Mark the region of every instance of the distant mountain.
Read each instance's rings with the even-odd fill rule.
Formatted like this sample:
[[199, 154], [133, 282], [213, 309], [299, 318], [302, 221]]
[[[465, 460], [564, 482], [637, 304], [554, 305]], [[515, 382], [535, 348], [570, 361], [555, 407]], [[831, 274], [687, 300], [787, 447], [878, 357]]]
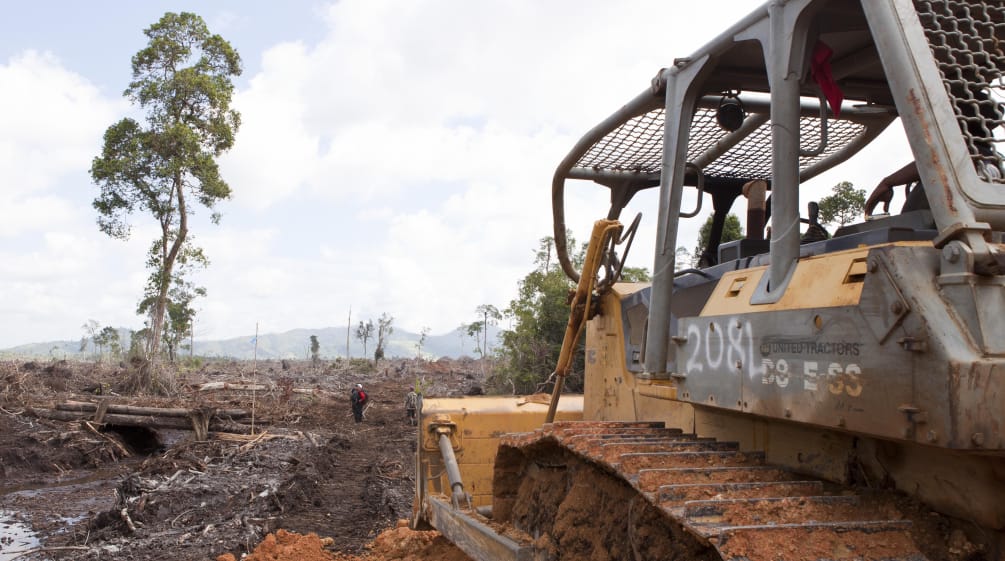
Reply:
[[[281, 333], [258, 334], [257, 343], [253, 334], [222, 340], [208, 341], [194, 340], [194, 355], [206, 357], [222, 357], [240, 359], [251, 359], [256, 356], [262, 359], [304, 359], [310, 357], [310, 335], [316, 335], [319, 339], [321, 357], [327, 360], [346, 356], [347, 328], [328, 327], [316, 329], [296, 329]], [[32, 343], [0, 350], [0, 356], [13, 356], [59, 358], [78, 358], [96, 354], [91, 343], [82, 353], [79, 340]], [[422, 355], [432, 358], [446, 357], [477, 356], [476, 343], [459, 328], [446, 334], [427, 336], [422, 348]], [[413, 357], [417, 355], [416, 345], [421, 335], [395, 327], [385, 347], [385, 357]], [[348, 342], [350, 355], [355, 358], [366, 356], [372, 357], [376, 343], [375, 339], [368, 340], [365, 354], [361, 341], [351, 335]], [[490, 325], [488, 338], [490, 351], [498, 346], [498, 336], [502, 329]], [[119, 333], [124, 347], [128, 347], [131, 331], [120, 328]], [[187, 349], [182, 354], [189, 354]]]

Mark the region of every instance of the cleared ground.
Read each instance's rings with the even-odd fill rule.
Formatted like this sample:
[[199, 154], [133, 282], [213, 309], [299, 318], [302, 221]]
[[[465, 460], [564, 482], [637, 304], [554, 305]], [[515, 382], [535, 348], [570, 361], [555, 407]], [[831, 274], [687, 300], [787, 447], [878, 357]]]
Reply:
[[[125, 366], [57, 361], [3, 361], [0, 366], [0, 559], [102, 559], [158, 561], [228, 558], [269, 559], [438, 559], [460, 561], [468, 558], [435, 533], [409, 531], [398, 522], [411, 516], [414, 482], [415, 429], [405, 420], [404, 396], [418, 378], [429, 395], [457, 395], [480, 392], [482, 364], [465, 359], [436, 361], [396, 360], [383, 362], [375, 369], [356, 364], [215, 361], [177, 372], [177, 392], [170, 397], [127, 397], [114, 390], [128, 376]], [[44, 417], [71, 400], [141, 407], [197, 409], [241, 409], [255, 412], [253, 434], [212, 433], [206, 441], [196, 441], [192, 430], [152, 428], [128, 428], [82, 420], [61, 421]], [[349, 388], [357, 382], [365, 385], [372, 400], [363, 424], [353, 422], [348, 401]], [[233, 428], [252, 425], [251, 417], [230, 419]], [[36, 541], [19, 539], [18, 529], [30, 528]]]

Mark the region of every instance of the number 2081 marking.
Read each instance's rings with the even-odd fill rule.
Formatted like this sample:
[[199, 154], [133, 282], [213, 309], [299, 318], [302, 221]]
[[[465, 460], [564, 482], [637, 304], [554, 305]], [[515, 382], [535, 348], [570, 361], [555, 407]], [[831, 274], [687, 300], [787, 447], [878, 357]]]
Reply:
[[785, 359], [773, 359], [763, 358], [762, 362], [763, 372], [762, 383], [767, 385], [774, 384], [781, 388], [787, 388], [793, 378], [801, 378], [803, 383], [803, 389], [807, 391], [817, 391], [820, 383], [826, 384], [828, 390], [831, 394], [838, 395], [844, 394], [854, 398], [861, 395], [863, 388], [860, 377], [862, 369], [856, 364], [844, 364], [833, 362], [828, 364], [825, 371], [820, 371], [821, 365], [816, 361], [802, 361], [802, 372], [798, 372], [799, 361], [794, 360], [790, 362]]

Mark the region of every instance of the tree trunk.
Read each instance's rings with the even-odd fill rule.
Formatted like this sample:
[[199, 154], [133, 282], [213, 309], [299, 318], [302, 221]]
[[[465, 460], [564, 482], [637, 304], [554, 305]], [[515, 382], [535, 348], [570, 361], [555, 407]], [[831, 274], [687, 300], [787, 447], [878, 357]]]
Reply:
[[243, 382], [235, 382], [213, 381], [199, 384], [194, 388], [198, 391], [219, 390], [236, 390], [259, 391], [265, 391], [273, 388], [267, 385]]
[[[107, 404], [106, 409], [107, 413], [145, 416], [168, 417], [189, 417], [192, 413], [193, 409], [177, 408], [164, 408], [128, 405], [122, 404]], [[55, 409], [61, 411], [78, 412], [96, 412], [99, 407], [97, 403], [70, 400], [56, 404]], [[215, 415], [225, 418], [241, 418], [250, 416], [250, 411], [243, 409], [220, 409], [215, 411]]]
[[[184, 184], [180, 174], [175, 176], [174, 187], [178, 202], [178, 210], [179, 222], [178, 233], [167, 254], [163, 256], [160, 288], [151, 322], [151, 338], [149, 344], [149, 360], [156, 360], [159, 349], [172, 273], [174, 264], [179, 254], [187, 235], [187, 210], [184, 195]], [[166, 246], [170, 235], [170, 221], [162, 222], [163, 246]]]
[[[124, 414], [106, 414], [102, 421], [106, 425], [129, 426], [136, 426], [154, 429], [159, 428], [186, 430], [194, 430], [191, 418], [169, 416], [132, 415]], [[64, 421], [71, 421], [90, 420], [94, 413], [41, 409], [32, 409], [26, 414], [41, 418]], [[208, 429], [214, 432], [226, 432], [242, 434], [248, 434], [252, 432], [252, 426], [213, 417], [209, 424]], [[256, 424], [262, 424], [262, 420], [257, 420]]]

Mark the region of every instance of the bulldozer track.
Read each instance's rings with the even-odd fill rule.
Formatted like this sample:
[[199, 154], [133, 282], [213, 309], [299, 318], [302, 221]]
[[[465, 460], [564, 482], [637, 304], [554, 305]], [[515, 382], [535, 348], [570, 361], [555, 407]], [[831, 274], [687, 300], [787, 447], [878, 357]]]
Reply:
[[[863, 496], [853, 489], [810, 479], [780, 467], [765, 465], [765, 453], [741, 451], [736, 442], [720, 442], [666, 427], [660, 422], [556, 422], [530, 433], [509, 434], [502, 437], [496, 467], [495, 503], [515, 502], [516, 483], [527, 477], [528, 469], [559, 468], [566, 453], [610, 477], [628, 484], [636, 494], [660, 512], [665, 522], [713, 549], [724, 561], [926, 560], [910, 535], [911, 525], [882, 494]], [[540, 529], [519, 528], [535, 536]], [[637, 550], [626, 558], [644, 558]]]

